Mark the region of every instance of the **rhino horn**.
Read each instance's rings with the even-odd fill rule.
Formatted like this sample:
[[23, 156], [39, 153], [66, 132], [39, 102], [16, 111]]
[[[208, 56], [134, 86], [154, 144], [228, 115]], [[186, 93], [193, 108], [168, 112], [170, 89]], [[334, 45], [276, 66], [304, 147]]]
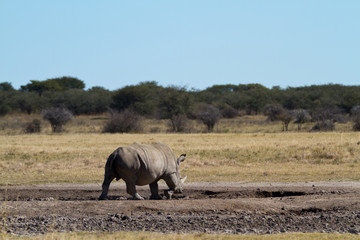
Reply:
[[187, 177], [186, 175], [184, 178], [181, 178], [181, 183], [184, 183], [186, 181]]

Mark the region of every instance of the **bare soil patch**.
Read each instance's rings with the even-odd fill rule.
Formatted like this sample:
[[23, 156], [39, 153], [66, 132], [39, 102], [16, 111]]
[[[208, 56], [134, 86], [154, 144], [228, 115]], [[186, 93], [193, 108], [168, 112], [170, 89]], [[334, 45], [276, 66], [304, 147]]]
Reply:
[[[189, 233], [207, 232], [212, 233], [252, 233], [265, 234], [287, 232], [297, 232], [360, 233], [360, 182], [284, 183], [251, 183], [225, 182], [223, 183], [190, 183], [185, 185], [183, 194], [175, 195], [173, 200], [151, 200], [137, 201], [129, 200], [123, 183], [113, 183], [110, 187], [109, 196], [111, 200], [101, 201], [97, 200], [101, 192], [101, 184], [72, 185], [74, 184], [58, 185], [0, 186], [0, 211], [3, 227], [6, 232], [21, 235], [41, 234], [51, 231], [67, 232], [74, 231], [143, 231]], [[150, 194], [148, 186], [138, 188], [139, 194], [148, 199]], [[166, 189], [166, 185], [160, 185], [160, 192]]]

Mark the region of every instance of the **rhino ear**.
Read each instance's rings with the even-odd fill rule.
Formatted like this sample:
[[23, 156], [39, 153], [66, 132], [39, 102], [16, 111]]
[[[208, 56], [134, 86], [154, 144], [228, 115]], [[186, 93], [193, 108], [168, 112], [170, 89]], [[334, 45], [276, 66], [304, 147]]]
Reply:
[[186, 154], [181, 154], [179, 158], [177, 160], [178, 164], [180, 164], [180, 162], [184, 161], [186, 158]]

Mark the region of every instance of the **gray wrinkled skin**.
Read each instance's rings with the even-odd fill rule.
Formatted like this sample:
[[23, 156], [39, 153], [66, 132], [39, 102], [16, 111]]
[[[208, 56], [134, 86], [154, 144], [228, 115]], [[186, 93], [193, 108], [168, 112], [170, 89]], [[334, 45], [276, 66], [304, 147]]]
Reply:
[[173, 152], [166, 144], [158, 143], [149, 145], [141, 144], [135, 144], [124, 147], [120, 147], [113, 152], [108, 158], [105, 167], [105, 172], [104, 181], [102, 185], [102, 193], [99, 198], [101, 200], [107, 199], [107, 197], [109, 186], [113, 179], [123, 179], [126, 184], [127, 193], [131, 195], [136, 200], [143, 200], [144, 198], [139, 195], [136, 190], [136, 185], [140, 186], [149, 184], [151, 192], [151, 196], [150, 199], [161, 199], [158, 193], [158, 180], [163, 179], [169, 188], [170, 196], [173, 192], [178, 193], [182, 193], [182, 180], [180, 176], [179, 169], [180, 162], [185, 161], [186, 154], [182, 154], [179, 158], [176, 158]]

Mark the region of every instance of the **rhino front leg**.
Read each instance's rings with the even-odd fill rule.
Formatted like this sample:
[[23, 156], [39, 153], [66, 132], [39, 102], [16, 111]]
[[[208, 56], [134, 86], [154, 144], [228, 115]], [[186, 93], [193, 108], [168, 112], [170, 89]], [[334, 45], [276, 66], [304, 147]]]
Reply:
[[156, 181], [154, 182], [150, 184], [149, 183], [151, 194], [150, 199], [156, 200], [163, 199], [159, 196], [158, 191], [158, 182]]
[[164, 180], [169, 188], [168, 190], [164, 190], [164, 195], [165, 195], [167, 199], [172, 199], [172, 197], [175, 191], [175, 189], [177, 185], [177, 180], [175, 175], [173, 174], [169, 175], [164, 178]]
[[163, 178], [169, 188], [169, 190], [170, 190], [174, 191], [177, 185], [177, 179], [175, 175], [176, 174], [172, 174], [170, 175], [169, 175]]
[[139, 195], [136, 191], [136, 187], [135, 183], [127, 181], [126, 183], [127, 193], [131, 195], [131, 197], [132, 195], [134, 200], [144, 200], [144, 198]]

